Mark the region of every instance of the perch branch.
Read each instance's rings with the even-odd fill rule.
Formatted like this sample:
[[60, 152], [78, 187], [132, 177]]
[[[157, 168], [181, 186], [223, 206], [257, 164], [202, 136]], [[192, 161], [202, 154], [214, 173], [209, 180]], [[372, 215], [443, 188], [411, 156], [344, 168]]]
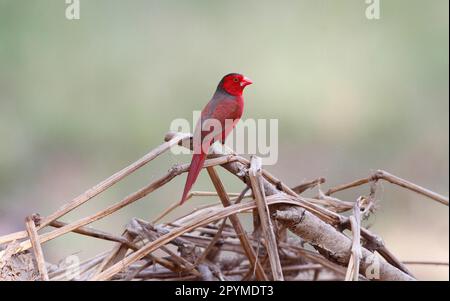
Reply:
[[[108, 178], [84, 192], [67, 203], [57, 210], [57, 211], [42, 219], [41, 223], [37, 230], [41, 229], [49, 224], [53, 221], [63, 216], [109, 188], [127, 176], [143, 166], [181, 141], [191, 135], [188, 134], [178, 133], [169, 140], [154, 149], [135, 162], [114, 174]], [[0, 238], [0, 244], [11, 241], [26, 238], [27, 234], [26, 231], [20, 231]]]
[[[314, 204], [314, 200], [299, 196], [285, 184], [265, 170], [263, 170], [263, 175], [265, 179], [263, 182], [266, 195], [271, 195], [280, 193], [280, 190], [291, 196], [296, 197], [298, 205], [312, 213], [328, 223], [341, 227], [350, 228], [349, 219], [320, 206]], [[377, 236], [373, 234], [368, 230], [362, 227], [361, 230], [361, 235], [370, 242], [372, 249], [378, 251], [388, 262], [411, 276], [413, 275], [408, 270], [387, 248], [382, 240]], [[244, 174], [250, 163], [247, 159], [237, 156], [235, 157], [238, 161], [223, 165], [223, 167], [243, 181], [244, 183], [248, 183], [248, 179], [245, 178]], [[210, 155], [220, 156], [229, 155], [228, 153], [223, 153], [222, 149], [213, 147], [211, 150]], [[170, 132], [165, 135], [165, 141], [169, 141], [177, 133]], [[180, 140], [179, 145], [185, 146]]]
[[[190, 164], [185, 164], [185, 165], [173, 167], [170, 171], [159, 179], [153, 182], [147, 186], [130, 195], [121, 201], [100, 211], [97, 213], [86, 217], [62, 227], [47, 233], [41, 235], [41, 243], [43, 243], [70, 232], [78, 228], [86, 225], [105, 217], [130, 204], [146, 196], [150, 193], [167, 183], [176, 176], [188, 170]], [[223, 156], [225, 157], [216, 158], [205, 161], [205, 167], [226, 163], [235, 160], [233, 156]], [[30, 240], [26, 240], [19, 244], [19, 251], [23, 251], [29, 249], [31, 246]], [[5, 251], [0, 251], [0, 257], [1, 259]]]

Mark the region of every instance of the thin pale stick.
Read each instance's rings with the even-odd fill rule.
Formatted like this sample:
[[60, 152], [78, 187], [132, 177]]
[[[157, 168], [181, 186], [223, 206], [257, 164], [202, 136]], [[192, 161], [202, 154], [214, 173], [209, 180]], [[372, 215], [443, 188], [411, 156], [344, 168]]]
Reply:
[[213, 238], [205, 249], [201, 256], [197, 259], [194, 265], [196, 266], [204, 261], [221, 237], [222, 233], [223, 230], [226, 224], [226, 220], [228, 220], [225, 218], [215, 234]]
[[156, 224], [158, 222], [163, 218], [173, 211], [175, 209], [179, 207], [180, 202], [178, 201], [172, 204], [157, 216], [152, 222], [152, 224]]
[[411, 265], [427, 265], [444, 266], [449, 266], [449, 263], [447, 262], [442, 262], [424, 261], [403, 261], [404, 264]]
[[273, 279], [276, 281], [283, 281], [284, 279], [280, 261], [278, 251], [278, 247], [273, 229], [272, 221], [270, 217], [269, 209], [266, 200], [264, 190], [262, 186], [262, 167], [261, 158], [254, 156], [252, 156], [249, 174], [250, 181], [253, 193], [257, 206], [260, 224], [266, 243], [266, 247], [272, 272]]
[[376, 181], [382, 179], [386, 181], [425, 196], [447, 206], [449, 205], [449, 201], [448, 197], [443, 196], [430, 190], [425, 188], [406, 180], [399, 177], [391, 174], [383, 170], [378, 170], [371, 176], [364, 178], [345, 184], [329, 189], [326, 193], [326, 195], [330, 195], [339, 191], [363, 185], [368, 183], [372, 181]]
[[[237, 216], [235, 215], [230, 216], [230, 220], [240, 240], [248, 258], [252, 265], [256, 270], [256, 277], [260, 280], [268, 280], [262, 267], [259, 263], [256, 256], [255, 252], [250, 243], [247, 235]], [[208, 167], [207, 170], [209, 175], [218, 194], [225, 208], [231, 205], [230, 199], [229, 199], [222, 182], [219, 177], [214, 167]]]
[[[196, 266], [206, 258], [219, 240], [222, 236], [223, 232], [223, 230], [225, 227], [227, 219], [225, 218], [224, 218], [222, 223], [218, 229], [219, 230], [215, 231], [213, 239], [210, 242], [203, 252], [203, 253], [197, 260], [195, 264]], [[239, 195], [236, 199], [234, 203], [239, 204], [240, 202], [245, 196], [249, 188], [247, 185], [245, 188]], [[235, 235], [235, 232], [231, 234]], [[196, 229], [199, 230], [199, 228]], [[229, 193], [228, 196], [230, 195]]]
[[[188, 223], [177, 228], [168, 233], [163, 235], [156, 240], [148, 243], [138, 250], [112, 266], [92, 279], [95, 280], [105, 280], [109, 279], [117, 273], [124, 269], [138, 260], [142, 258], [147, 254], [157, 249], [162, 245], [166, 244], [176, 238], [194, 229], [235, 214], [241, 212], [250, 210], [257, 207], [254, 201], [247, 202], [221, 208], [217, 207], [211, 208], [205, 208], [198, 217]], [[270, 205], [279, 204], [283, 204], [298, 205], [298, 202], [287, 199], [275, 198], [267, 201]]]
[[292, 189], [295, 193], [300, 194], [309, 189], [316, 187], [317, 185], [325, 183], [325, 178], [320, 178], [309, 181], [308, 181], [296, 186], [293, 188]]
[[[91, 227], [80, 227], [72, 232], [79, 234], [91, 237], [119, 243], [118, 248], [124, 247], [126, 253], [126, 249], [137, 250], [139, 249], [138, 245], [132, 242], [133, 238], [125, 233], [121, 236], [117, 236], [106, 232], [95, 229]], [[147, 259], [152, 260], [171, 270], [175, 271], [175, 267], [172, 263], [168, 261], [154, 256], [150, 254], [147, 257]], [[54, 221], [50, 223], [51, 226], [59, 228], [68, 224], [63, 222], [58, 221]], [[113, 254], [117, 255], [115, 252], [116, 249], [114, 248], [109, 255]], [[107, 255], [104, 259], [105, 261], [109, 261], [110, 259]]]
[[[155, 158], [183, 140], [191, 136], [189, 134], [177, 133], [168, 141], [155, 148], [135, 162], [114, 174], [76, 197], [58, 209], [58, 210], [41, 220], [41, 225], [36, 229], [39, 230], [46, 226], [51, 222], [63, 216], [109, 188], [124, 178], [137, 170]], [[26, 231], [20, 231], [0, 238], [0, 244], [10, 241], [21, 239], [26, 237], [27, 235]]]
[[367, 177], [369, 178], [365, 178], [361, 179], [348, 183], [331, 188], [324, 194], [328, 196], [329, 196], [337, 192], [351, 188], [363, 185], [368, 183], [373, 180], [371, 177]]
[[[117, 236], [100, 230], [95, 229], [91, 227], [81, 227], [72, 231], [72, 232], [83, 235], [87, 236], [104, 240], [117, 242], [128, 245], [128, 247], [132, 248], [133, 244], [132, 243], [121, 236]], [[59, 221], [52, 221], [49, 225], [56, 228], [61, 228], [68, 225], [68, 223]]]
[[360, 226], [361, 222], [360, 203], [361, 197], [356, 202], [353, 209], [353, 215], [349, 217], [353, 239], [352, 237], [352, 243], [351, 254], [348, 267], [347, 272], [345, 279], [347, 281], [358, 281], [359, 277], [359, 270], [360, 262], [362, 255], [360, 240]]
[[[173, 168], [164, 176], [125, 198], [121, 201], [100, 211], [95, 214], [88, 216], [65, 226], [41, 235], [41, 243], [43, 243], [65, 234], [69, 232], [103, 218], [132, 203], [146, 196], [150, 193], [167, 183], [176, 176], [188, 170], [189, 164], [178, 166]], [[205, 161], [205, 167], [233, 162], [233, 156], [223, 156], [225, 157], [216, 158]], [[20, 243], [17, 252], [23, 251], [29, 249], [31, 246], [30, 240], [27, 240]], [[0, 257], [1, 259], [5, 251], [0, 251]]]
[[31, 241], [31, 243], [37, 264], [38, 270], [40, 274], [42, 280], [47, 281], [49, 280], [48, 272], [47, 270], [45, 261], [40, 241], [35, 224], [35, 223], [32, 217], [28, 216], [26, 219], [26, 229]]
[[[181, 266], [185, 266], [187, 270], [198, 276], [200, 276], [194, 265], [186, 259], [178, 255], [165, 246], [161, 246], [160, 250], [161, 250], [170, 256], [174, 262]], [[140, 226], [140, 235], [144, 234], [149, 239], [147, 240], [152, 241], [156, 239], [160, 236], [159, 234], [151, 231], [149, 231], [145, 228], [146, 224], [142, 221], [136, 219], [137, 224]]]
[[[178, 201], [172, 204], [156, 217], [152, 222], [154, 225], [158, 222], [179, 206], [179, 202]], [[200, 197], [207, 196], [217, 196], [217, 192], [208, 192], [198, 191], [194, 191], [189, 193], [186, 199], [187, 200], [195, 196], [202, 196]], [[239, 193], [228, 193], [229, 198], [230, 197], [238, 197], [234, 199], [236, 199], [241, 196], [240, 195]], [[243, 198], [251, 197], [249, 195], [245, 195]]]
[[445, 197], [441, 195], [423, 187], [391, 174], [383, 170], [378, 170], [375, 175], [379, 178], [381, 178], [391, 183], [402, 187], [408, 189], [417, 193], [428, 197], [447, 206], [449, 205], [449, 201], [448, 197]]
[[[263, 172], [265, 179], [289, 195], [295, 196], [300, 204], [299, 206], [309, 211], [328, 223], [336, 225], [343, 225], [347, 228], [350, 228], [348, 218], [329, 210], [314, 204], [314, 200], [299, 196], [285, 184], [265, 170]], [[398, 268], [409, 275], [413, 277], [412, 273], [394, 256], [392, 252], [390, 252], [382, 241], [368, 230], [362, 227], [361, 230], [361, 234], [364, 238], [372, 241], [376, 247], [374, 250], [378, 251], [389, 263]], [[238, 162], [245, 165], [249, 164], [249, 161], [244, 158], [238, 157]], [[238, 166], [232, 168], [229, 164], [226, 168], [235, 175], [235, 169], [240, 170]], [[367, 179], [367, 183], [371, 181], [371, 178]], [[271, 193], [277, 193], [275, 190]]]

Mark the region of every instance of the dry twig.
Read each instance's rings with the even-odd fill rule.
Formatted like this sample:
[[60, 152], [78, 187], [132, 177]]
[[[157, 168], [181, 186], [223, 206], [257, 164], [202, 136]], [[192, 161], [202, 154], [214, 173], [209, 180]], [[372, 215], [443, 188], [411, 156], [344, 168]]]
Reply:
[[[326, 179], [321, 178], [304, 183], [292, 189], [276, 177], [261, 167], [261, 163], [255, 156], [250, 161], [235, 154], [232, 150], [213, 145], [205, 165], [216, 192], [193, 192], [188, 196], [217, 196], [221, 203], [207, 205], [180, 216], [168, 223], [156, 225], [157, 221], [177, 207], [177, 203], [171, 206], [150, 224], [138, 219], [133, 219], [120, 236], [86, 226], [91, 223], [110, 215], [155, 191], [189, 169], [189, 163], [174, 167], [161, 177], [118, 202], [95, 213], [70, 223], [61, 223], [58, 219], [93, 198], [177, 144], [192, 148], [191, 134], [169, 133], [165, 142], [140, 159], [75, 198], [50, 215], [42, 219], [39, 226], [28, 217], [26, 225], [27, 231], [21, 231], [0, 237], [0, 244], [25, 239], [18, 243], [10, 243], [5, 250], [0, 250], [0, 278], [5, 267], [11, 267], [11, 261], [20, 257], [21, 252], [33, 247], [39, 271], [43, 279], [71, 279], [67, 276], [72, 270], [78, 275], [75, 280], [138, 279], [192, 280], [234, 279], [247, 280], [255, 276], [259, 280], [266, 280], [269, 272], [275, 280], [314, 279], [368, 280], [376, 278], [382, 280], [415, 280], [405, 265], [412, 264], [448, 265], [448, 263], [419, 261], [415, 262], [400, 262], [385, 245], [380, 237], [361, 226], [361, 218], [366, 218], [375, 208], [375, 182], [384, 180], [430, 198], [448, 206], [448, 198], [381, 170], [369, 177], [331, 188], [324, 194], [319, 187]], [[46, 270], [43, 252], [40, 244], [69, 233], [73, 232], [93, 238], [116, 242], [112, 249], [87, 260], [76, 267], [60, 267], [50, 266], [50, 274]], [[226, 192], [223, 183], [214, 167], [220, 165], [244, 182], [247, 187], [239, 194]], [[339, 191], [370, 183], [371, 189], [369, 197], [360, 197], [356, 203], [343, 201], [331, 195]], [[237, 215], [253, 213], [254, 221], [253, 235], [246, 233]], [[320, 194], [313, 198], [302, 197], [301, 193], [318, 185]], [[48, 225], [57, 229], [38, 235], [37, 231]], [[298, 239], [294, 241], [285, 235], [285, 228], [297, 235]], [[353, 235], [352, 240], [343, 233], [343, 229], [350, 229]], [[349, 217], [339, 214], [352, 209], [354, 213]], [[317, 251], [306, 250], [304, 244], [311, 244]], [[247, 196], [255, 199], [242, 202]], [[376, 256], [375, 252], [379, 253], [385, 260]], [[246, 194], [251, 187], [252, 195]], [[232, 226], [225, 223], [229, 218]], [[267, 247], [259, 249], [260, 243]]]
[[39, 236], [36, 229], [34, 220], [32, 216], [28, 216], [26, 219], [26, 226], [27, 232], [30, 238], [34, 253], [37, 264], [38, 269], [42, 280], [47, 281], [49, 280], [49, 278], [44, 257], [40, 241]]
[[270, 263], [272, 270], [273, 279], [277, 281], [281, 281], [284, 279], [281, 266], [278, 252], [278, 248], [271, 219], [270, 216], [269, 209], [266, 202], [264, 190], [262, 186], [261, 159], [253, 155], [251, 162], [251, 165], [249, 171], [249, 177], [252, 189], [257, 206], [261, 228], [262, 228], [266, 243], [266, 249], [268, 253]]

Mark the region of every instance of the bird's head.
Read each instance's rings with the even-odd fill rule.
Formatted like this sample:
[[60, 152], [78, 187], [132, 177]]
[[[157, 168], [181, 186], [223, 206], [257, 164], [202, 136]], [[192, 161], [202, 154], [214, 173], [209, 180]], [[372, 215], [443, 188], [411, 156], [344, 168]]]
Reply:
[[246, 77], [240, 74], [236, 73], [231, 73], [229, 74], [224, 76], [220, 83], [219, 84], [218, 89], [220, 89], [228, 93], [229, 94], [236, 96], [241, 96], [245, 87], [253, 83], [253, 81]]

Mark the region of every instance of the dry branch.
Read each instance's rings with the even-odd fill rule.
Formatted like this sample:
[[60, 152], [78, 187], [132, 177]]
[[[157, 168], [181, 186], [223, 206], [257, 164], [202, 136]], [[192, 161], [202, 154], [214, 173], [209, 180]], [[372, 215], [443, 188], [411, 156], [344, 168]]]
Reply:
[[[314, 234], [315, 237], [321, 237], [321, 230], [323, 222], [321, 219], [327, 220], [332, 223], [339, 224], [348, 224], [348, 218], [345, 218], [335, 213], [313, 204], [307, 201], [303, 198], [299, 196], [286, 185], [276, 178], [271, 175], [267, 172], [263, 173], [269, 180], [263, 178], [263, 185], [266, 195], [270, 196], [271, 195], [287, 193], [292, 196], [296, 196], [297, 205], [307, 210], [305, 213], [311, 216], [311, 219], [316, 222], [308, 225], [310, 227], [309, 231]], [[243, 160], [238, 157], [238, 161], [222, 165], [226, 169], [246, 183], [248, 184], [249, 180], [245, 175], [245, 171], [248, 167], [249, 163], [248, 160]], [[221, 156], [229, 154], [223, 153], [221, 149], [217, 148], [212, 148], [210, 154]], [[409, 275], [399, 270], [398, 270], [405, 280], [409, 280], [414, 279]], [[166, 141], [171, 139], [175, 133], [170, 133], [165, 136]], [[362, 230], [362, 236], [370, 236], [370, 232]], [[340, 237], [341, 233], [335, 231], [336, 237]], [[397, 270], [397, 268], [387, 263], [385, 263], [394, 269]], [[348, 256], [346, 261], [342, 264], [348, 264]], [[347, 256], [349, 252], [350, 248], [347, 248]], [[398, 260], [392, 260], [393, 263]], [[315, 213], [312, 215], [308, 212]], [[277, 185], [281, 190], [277, 189]], [[348, 238], [344, 235], [347, 240]]]
[[[291, 231], [306, 240], [312, 245], [318, 247], [330, 260], [343, 265], [348, 265], [352, 243], [348, 237], [334, 229], [331, 225], [319, 220], [313, 215], [301, 208], [291, 207], [279, 210], [275, 214], [275, 218], [287, 225]], [[367, 276], [378, 265], [379, 271], [374, 270], [376, 280], [413, 280], [415, 279], [379, 258], [373, 253], [361, 247], [362, 255], [360, 266], [361, 272]]]
[[355, 203], [353, 211], [353, 215], [349, 217], [351, 227], [352, 235], [353, 233], [352, 242], [351, 255], [346, 276], [346, 280], [351, 281], [349, 280], [357, 281], [359, 277], [359, 272], [360, 260], [362, 256], [361, 246], [360, 241], [361, 216], [360, 207], [360, 203], [362, 199], [361, 196]]
[[[47, 217], [41, 220], [41, 223], [37, 230], [41, 229], [57, 219], [68, 213], [104, 191], [149, 162], [164, 152], [170, 149], [174, 145], [178, 144], [182, 140], [190, 136], [188, 134], [178, 133], [169, 140], [151, 151], [135, 162], [121, 170], [111, 176], [68, 202], [55, 212]], [[26, 231], [20, 231], [0, 238], [0, 244], [7, 242], [24, 238], [27, 236]]]
[[[268, 280], [260, 263], [250, 243], [246, 233], [237, 216], [232, 214], [229, 218], [239, 238], [247, 256], [252, 266], [255, 270], [256, 276], [259, 280]], [[226, 192], [222, 183], [217, 173], [213, 167], [208, 167], [207, 170], [215, 188], [222, 203], [225, 208], [231, 205], [231, 203]]]
[[[98, 220], [101, 219], [146, 196], [170, 181], [176, 176], [188, 170], [189, 165], [184, 165], [182, 166], [175, 166], [165, 175], [143, 188], [125, 198], [119, 202], [100, 211], [95, 214], [86, 217], [62, 227], [47, 233], [41, 235], [41, 242], [45, 242], [56, 238], [67, 233]], [[227, 163], [234, 160], [233, 156], [224, 156], [224, 157], [207, 160], [204, 167]], [[18, 252], [23, 251], [28, 249], [32, 246], [30, 240], [27, 240], [20, 243]], [[4, 251], [0, 251], [0, 259], [2, 256]]]
[[40, 241], [35, 225], [35, 223], [32, 216], [28, 216], [26, 219], [26, 229], [32, 244], [33, 250], [37, 264], [38, 269], [42, 280], [47, 281], [49, 280], [49, 278], [44, 257]]
[[265, 197], [265, 193], [262, 186], [261, 163], [261, 159], [254, 156], [251, 161], [251, 165], [249, 171], [249, 177], [252, 189], [257, 206], [261, 228], [262, 228], [266, 243], [266, 248], [272, 270], [273, 279], [277, 281], [281, 281], [284, 279], [279, 257], [277, 244], [274, 229]]
[[377, 181], [381, 179], [391, 183], [415, 192], [428, 197], [447, 206], [449, 205], [449, 201], [448, 197], [443, 196], [430, 190], [396, 176], [389, 173], [383, 170], [377, 170], [374, 174], [366, 178], [361, 179], [329, 189], [325, 195], [330, 195], [340, 191], [359, 186], [366, 184], [373, 181]]
[[[404, 264], [444, 264], [425, 262], [402, 262], [387, 248], [380, 237], [361, 226], [361, 219], [374, 211], [375, 182], [384, 180], [448, 205], [448, 198], [381, 170], [371, 176], [330, 189], [324, 194], [319, 187], [326, 180], [321, 178], [306, 182], [292, 189], [261, 166], [261, 162], [254, 156], [251, 161], [235, 154], [229, 149], [213, 145], [205, 165], [216, 192], [193, 192], [188, 196], [217, 196], [222, 203], [206, 205], [176, 218], [169, 223], [156, 225], [156, 221], [179, 205], [173, 204], [151, 224], [139, 219], [133, 219], [120, 236], [86, 226], [93, 222], [110, 215], [155, 191], [189, 169], [189, 164], [174, 166], [163, 176], [116, 203], [95, 213], [70, 223], [57, 221], [63, 216], [107, 189], [177, 144], [192, 147], [191, 135], [178, 133], [168, 133], [165, 142], [137, 161], [83, 193], [37, 223], [27, 218], [26, 230], [0, 237], [0, 244], [17, 240], [26, 239], [18, 243], [12, 243], [0, 252], [0, 279], [2, 268], [11, 266], [11, 260], [25, 253], [20, 253], [32, 247], [43, 279], [67, 279], [66, 275], [74, 267], [60, 267], [50, 266], [47, 273], [41, 244], [70, 232], [74, 232], [97, 239], [115, 242], [113, 248], [86, 261], [76, 268], [77, 280], [140, 279], [191, 280], [248, 280], [254, 277], [259, 280], [267, 280], [270, 273], [274, 280], [293, 280], [344, 279], [347, 270], [347, 280], [415, 280]], [[226, 192], [223, 183], [213, 166], [221, 166], [245, 183], [245, 189], [239, 194]], [[360, 196], [357, 202], [343, 201], [331, 195], [339, 191], [366, 184], [372, 184], [369, 196]], [[239, 219], [240, 214], [253, 214], [254, 220], [253, 232], [246, 233]], [[312, 198], [302, 197], [300, 193], [318, 186], [320, 195]], [[38, 235], [37, 231], [48, 225], [58, 229]], [[285, 235], [286, 229], [297, 235], [297, 240]], [[339, 214], [352, 209], [354, 214], [349, 217]], [[352, 230], [352, 239], [342, 232], [346, 229]], [[305, 244], [313, 246], [315, 251], [305, 250]], [[249, 196], [253, 200], [241, 201]], [[252, 194], [246, 194], [251, 186]]]

